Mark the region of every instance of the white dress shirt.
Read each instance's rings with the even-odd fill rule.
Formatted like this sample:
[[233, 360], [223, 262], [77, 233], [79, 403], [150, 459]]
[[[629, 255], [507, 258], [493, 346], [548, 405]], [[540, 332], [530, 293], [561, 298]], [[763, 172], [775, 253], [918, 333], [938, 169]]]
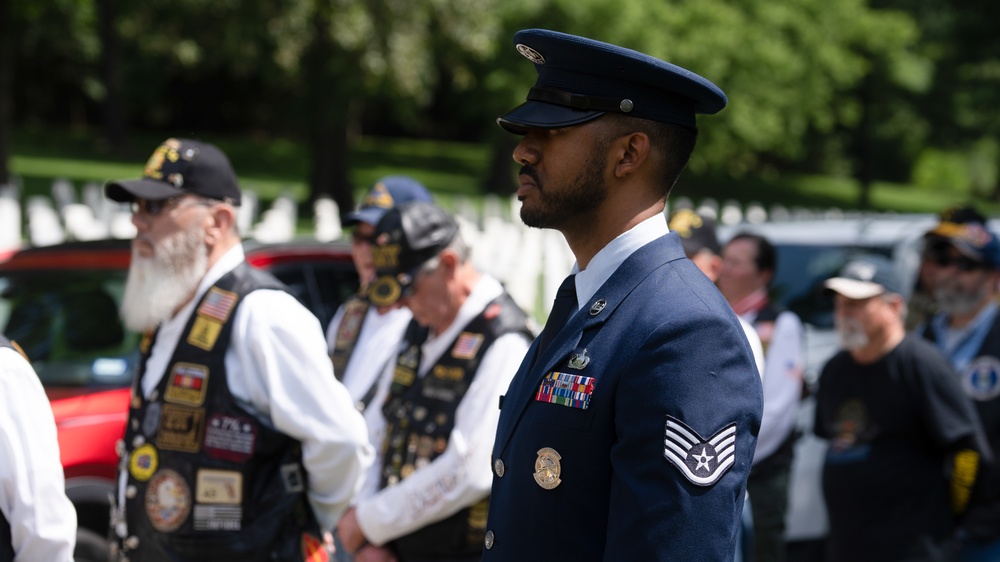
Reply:
[[[233, 396], [246, 408], [279, 431], [301, 442], [304, 467], [308, 473], [308, 496], [322, 529], [332, 529], [359, 489], [365, 472], [374, 457], [363, 418], [356, 410], [346, 388], [335, 379], [322, 328], [316, 317], [290, 294], [276, 290], [257, 290], [246, 296], [235, 313], [231, 342], [225, 354], [228, 387]], [[244, 250], [238, 245], [225, 254], [209, 271], [199, 286], [195, 298], [161, 326], [147, 363], [142, 385], [143, 393], [147, 398], [160, 382], [188, 321], [202, 295], [220, 278], [244, 261]]]
[[[361, 530], [370, 542], [380, 545], [443, 519], [486, 497], [492, 485], [491, 454], [499, 417], [498, 400], [508, 387], [531, 343], [524, 335], [514, 333], [501, 336], [486, 351], [474, 378], [456, 411], [454, 425], [445, 451], [429, 464], [417, 469], [409, 477], [394, 485], [379, 491], [382, 463], [381, 452], [370, 470], [357, 504], [356, 516]], [[431, 335], [422, 346], [418, 376], [423, 377], [445, 352], [449, 350], [461, 331], [494, 299], [502, 294], [503, 288], [495, 278], [483, 275], [449, 327], [437, 336]], [[395, 355], [380, 380], [379, 391], [365, 412], [373, 437], [380, 442], [384, 436], [386, 423], [381, 406], [385, 402], [396, 361]]]
[[574, 277], [577, 292], [578, 308], [584, 307], [595, 294], [598, 289], [607, 281], [623, 262], [637, 250], [649, 243], [665, 235], [669, 232], [665, 215], [658, 213], [623, 233], [610, 242], [593, 257], [585, 270], [580, 270], [576, 262], [571, 271], [578, 274]]
[[65, 483], [53, 413], [40, 381], [29, 363], [15, 350], [5, 347], [0, 349], [0, 508], [10, 525], [16, 562], [72, 562], [76, 536], [77, 521], [75, 509], [65, 494]]
[[[766, 347], [762, 382], [763, 392], [763, 415], [754, 457], [753, 465], [767, 458], [777, 450], [795, 428], [802, 389], [802, 379], [804, 367], [804, 328], [798, 316], [789, 311], [783, 311], [777, 317]], [[758, 313], [743, 314], [743, 319], [753, 323]]]
[[[395, 355], [397, 348], [412, 317], [410, 310], [406, 308], [397, 308], [380, 315], [376, 306], [369, 306], [349, 360], [343, 373], [337, 373], [355, 403], [363, 399], [371, 388], [378, 376], [384, 372], [384, 367]], [[332, 351], [336, 342], [337, 333], [345, 313], [345, 308], [341, 305], [330, 323], [327, 332], [328, 349]]]

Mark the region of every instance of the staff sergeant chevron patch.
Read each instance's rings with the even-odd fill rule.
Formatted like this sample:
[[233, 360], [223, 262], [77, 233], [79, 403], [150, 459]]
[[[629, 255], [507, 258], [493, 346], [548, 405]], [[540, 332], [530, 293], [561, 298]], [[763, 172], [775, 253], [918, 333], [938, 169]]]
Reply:
[[693, 429], [681, 421], [668, 415], [665, 428], [664, 453], [665, 458], [677, 467], [684, 476], [692, 483], [699, 486], [712, 486], [735, 464], [736, 423], [729, 424], [706, 440]]

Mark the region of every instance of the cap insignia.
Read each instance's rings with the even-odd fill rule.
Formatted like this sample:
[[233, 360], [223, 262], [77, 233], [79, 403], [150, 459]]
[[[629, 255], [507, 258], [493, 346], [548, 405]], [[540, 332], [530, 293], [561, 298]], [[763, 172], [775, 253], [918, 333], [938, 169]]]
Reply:
[[517, 44], [516, 49], [525, 57], [534, 63], [540, 65], [545, 64], [545, 58], [536, 50], [524, 44]]

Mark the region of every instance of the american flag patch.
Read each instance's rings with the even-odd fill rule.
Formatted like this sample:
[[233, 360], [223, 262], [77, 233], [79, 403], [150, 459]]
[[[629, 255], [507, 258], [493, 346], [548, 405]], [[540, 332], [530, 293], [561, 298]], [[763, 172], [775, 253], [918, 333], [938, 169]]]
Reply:
[[575, 408], [587, 409], [595, 386], [595, 381], [593, 377], [563, 373], [553, 371], [546, 375], [543, 379], [534, 400], [541, 402], [553, 403]]
[[236, 302], [238, 298], [237, 294], [232, 292], [226, 291], [213, 287], [205, 297], [197, 310], [197, 314], [218, 320], [224, 323], [228, 318], [228, 316]]
[[483, 334], [475, 334], [467, 332], [462, 332], [457, 339], [452, 349], [451, 354], [454, 358], [469, 359], [474, 358], [484, 340]]

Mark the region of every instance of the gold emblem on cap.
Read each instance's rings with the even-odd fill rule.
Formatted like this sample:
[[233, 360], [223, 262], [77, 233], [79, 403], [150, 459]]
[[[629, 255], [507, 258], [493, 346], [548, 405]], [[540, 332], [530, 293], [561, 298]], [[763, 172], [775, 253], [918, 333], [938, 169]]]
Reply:
[[382, 182], [378, 182], [373, 186], [371, 190], [366, 196], [362, 203], [362, 207], [376, 207], [386, 209], [390, 209], [394, 206], [394, 201], [386, 186]]
[[[388, 269], [398, 267], [401, 248], [400, 244], [386, 244], [384, 245], [377, 245], [371, 248], [373, 264], [377, 269]], [[381, 244], [378, 240], [376, 244]]]
[[525, 57], [534, 63], [540, 65], [545, 64], [545, 59], [538, 51], [524, 44], [517, 44], [516, 49]]
[[679, 209], [671, 218], [669, 224], [669, 229], [678, 233], [678, 235], [684, 238], [690, 238], [693, 230], [697, 229], [702, 227], [704, 222], [701, 216], [691, 209]]
[[370, 284], [368, 291], [368, 297], [371, 303], [377, 306], [390, 306], [398, 301], [402, 293], [402, 289], [399, 283], [394, 276], [388, 275], [383, 275]]
[[561, 470], [561, 455], [553, 449], [548, 447], [545, 447], [537, 451], [538, 456], [535, 462], [535, 471], [533, 475], [537, 484], [544, 489], [549, 490], [556, 488], [561, 482], [560, 476]]

